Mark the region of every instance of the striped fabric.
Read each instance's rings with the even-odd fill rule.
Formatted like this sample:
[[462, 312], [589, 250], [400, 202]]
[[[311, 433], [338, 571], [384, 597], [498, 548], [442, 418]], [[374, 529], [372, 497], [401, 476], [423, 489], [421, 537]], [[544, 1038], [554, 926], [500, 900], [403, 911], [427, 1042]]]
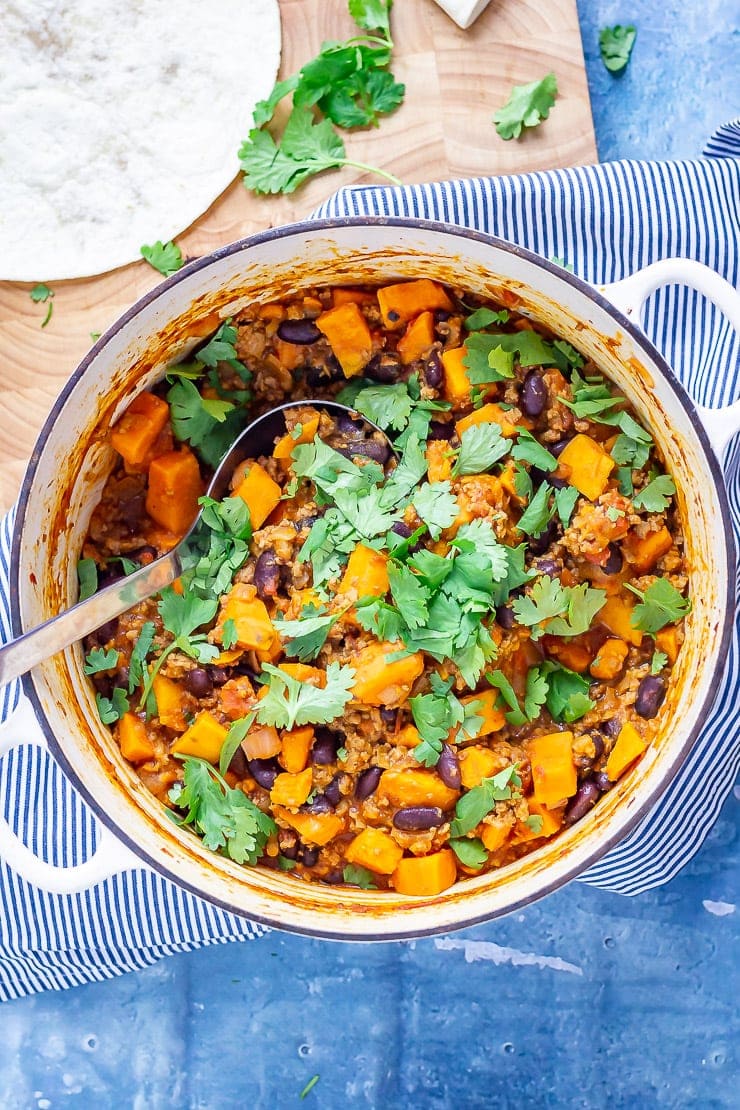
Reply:
[[[740, 123], [724, 126], [712, 139], [701, 161], [668, 164], [623, 161], [599, 166], [505, 178], [488, 178], [390, 189], [370, 187], [340, 191], [316, 213], [317, 217], [374, 214], [428, 218], [482, 229], [551, 257], [564, 258], [584, 279], [597, 283], [615, 281], [658, 259], [677, 255], [703, 261], [737, 286], [740, 236]], [[0, 860], [0, 999], [108, 978], [152, 963], [162, 956], [206, 944], [261, 936], [265, 929], [209, 905], [143, 869], [110, 878], [92, 890], [72, 897], [47, 894], [30, 887]], [[583, 881], [624, 894], [637, 894], [670, 879], [701, 845], [738, 773], [740, 724], [735, 710], [739, 677], [737, 628], [715, 709], [692, 755], [661, 802], [626, 841], [583, 876]], [[27, 745], [13, 750], [0, 762], [0, 807], [17, 832], [43, 858], [66, 865], [84, 861], [95, 847], [95, 821], [45, 751]], [[740, 396], [740, 342], [717, 311], [696, 293], [671, 286], [654, 294], [647, 305], [643, 326], [697, 400], [709, 406], [724, 405]], [[7, 567], [12, 514], [0, 524], [0, 640], [9, 636]], [[725, 465], [736, 531], [740, 540], [740, 450], [734, 449]], [[7, 719], [20, 700], [20, 687], [16, 682], [0, 692], [0, 720]]]

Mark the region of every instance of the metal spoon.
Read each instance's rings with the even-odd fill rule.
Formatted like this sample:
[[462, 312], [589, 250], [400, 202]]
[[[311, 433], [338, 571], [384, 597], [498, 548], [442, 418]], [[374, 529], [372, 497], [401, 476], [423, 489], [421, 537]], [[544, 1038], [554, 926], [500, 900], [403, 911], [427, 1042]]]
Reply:
[[[187, 553], [188, 543], [203, 516], [201, 510], [187, 533], [170, 551], [125, 578], [114, 583], [0, 648], [0, 687], [29, 670], [40, 662], [78, 641], [112, 619], [168, 586], [178, 578], [183, 568], [183, 556]], [[292, 409], [308, 407], [361, 422], [386, 440], [391, 456], [394, 449], [382, 430], [354, 410], [337, 402], [310, 399], [284, 404], [255, 419], [242, 431], [218, 466], [207, 489], [207, 496], [220, 501], [227, 492], [235, 468], [246, 459], [271, 454], [276, 437], [285, 433], [285, 414]]]

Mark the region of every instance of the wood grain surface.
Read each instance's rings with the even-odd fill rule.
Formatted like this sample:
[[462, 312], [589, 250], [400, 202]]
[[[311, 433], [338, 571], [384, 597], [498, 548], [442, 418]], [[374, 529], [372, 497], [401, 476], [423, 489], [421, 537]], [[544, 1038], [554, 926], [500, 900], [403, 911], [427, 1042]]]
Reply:
[[[385, 168], [407, 183], [478, 174], [501, 174], [595, 162], [596, 150], [575, 0], [494, 0], [469, 31], [462, 31], [430, 0], [396, 0], [391, 23], [395, 46], [392, 70], [407, 85], [405, 102], [380, 128], [346, 135], [348, 157]], [[31, 302], [28, 284], [0, 283], [0, 394], [3, 418], [0, 422], [0, 511], [14, 501], [36, 436], [58, 392], [92, 343], [91, 333], [102, 332], [129, 306], [161, 278], [145, 263], [139, 262], [94, 278], [54, 283], [53, 316], [45, 329], [40, 328], [47, 306]], [[236, 180], [178, 241], [186, 256], [197, 256], [260, 229], [304, 217], [339, 186], [371, 179], [348, 168], [315, 178], [289, 197], [256, 198]], [[317, 52], [323, 40], [349, 37], [354, 29], [344, 0], [280, 0], [283, 40], [281, 77], [292, 73]], [[511, 86], [537, 80], [551, 70], [557, 74], [560, 95], [548, 121], [517, 141], [503, 142], [490, 122], [495, 111], [506, 99]]]

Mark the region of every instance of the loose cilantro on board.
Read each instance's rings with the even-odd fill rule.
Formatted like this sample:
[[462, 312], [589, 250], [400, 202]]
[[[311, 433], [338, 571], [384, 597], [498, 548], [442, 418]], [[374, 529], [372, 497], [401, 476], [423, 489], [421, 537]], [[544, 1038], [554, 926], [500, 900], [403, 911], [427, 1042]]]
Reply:
[[29, 296], [34, 303], [47, 303], [47, 310], [44, 318], [40, 326], [44, 329], [48, 324], [53, 314], [53, 304], [54, 292], [49, 286], [44, 283], [37, 283], [31, 290]]
[[142, 245], [140, 249], [141, 255], [146, 262], [165, 277], [170, 276], [183, 267], [184, 261], [180, 248], [172, 241], [165, 243], [158, 241], [151, 245]]
[[550, 73], [540, 80], [524, 85], [513, 87], [507, 101], [496, 113], [494, 117], [497, 132], [502, 139], [507, 140], [520, 137], [523, 129], [536, 127], [547, 118], [558, 94], [557, 78], [554, 73]]
[[602, 60], [607, 70], [614, 74], [622, 72], [628, 64], [635, 41], [637, 32], [634, 25], [617, 25], [600, 29], [599, 36], [599, 47]]

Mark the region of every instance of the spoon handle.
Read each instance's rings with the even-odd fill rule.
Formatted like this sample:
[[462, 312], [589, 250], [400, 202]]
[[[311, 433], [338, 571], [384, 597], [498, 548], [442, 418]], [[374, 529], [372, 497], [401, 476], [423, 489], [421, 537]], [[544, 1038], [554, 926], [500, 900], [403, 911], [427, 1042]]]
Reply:
[[0, 687], [23, 674], [43, 660], [53, 655], [92, 632], [97, 628], [169, 585], [177, 578], [181, 570], [180, 555], [176, 547], [171, 552], [100, 591], [0, 648]]

